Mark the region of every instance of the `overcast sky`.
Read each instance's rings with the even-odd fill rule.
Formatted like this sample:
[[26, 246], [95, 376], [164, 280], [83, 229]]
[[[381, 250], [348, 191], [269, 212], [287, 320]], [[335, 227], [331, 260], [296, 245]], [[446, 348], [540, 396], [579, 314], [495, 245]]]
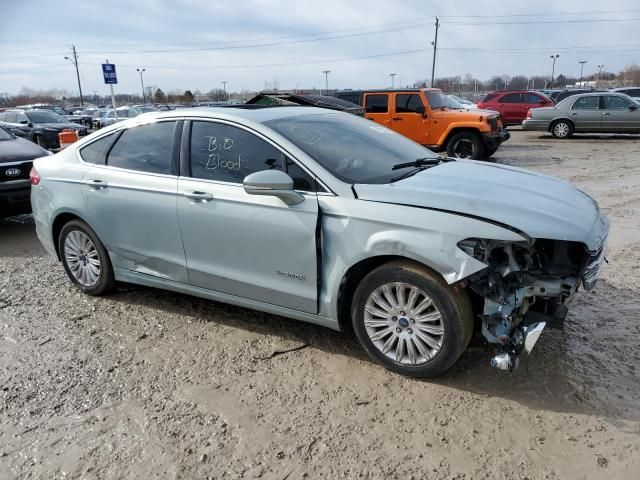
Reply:
[[605, 70], [616, 72], [632, 63], [640, 63], [640, 3], [636, 0], [580, 0], [526, 2], [475, 0], [458, 0], [454, 2], [415, 0], [307, 0], [303, 1], [265, 0], [192, 0], [80, 1], [74, 0], [3, 2], [0, 15], [0, 92], [17, 93], [24, 85], [36, 89], [61, 88], [76, 91], [74, 67], [64, 59], [73, 43], [78, 50], [81, 78], [85, 94], [109, 92], [103, 82], [100, 67], [106, 57], [118, 67], [117, 93], [137, 92], [141, 89], [136, 67], [145, 68], [145, 83], [167, 90], [182, 89], [209, 91], [227, 81], [228, 91], [263, 89], [265, 82], [277, 81], [281, 89], [324, 87], [323, 69], [329, 70], [329, 88], [389, 87], [391, 73], [396, 73], [396, 87], [430, 77], [435, 15], [441, 18], [436, 77], [472, 74], [484, 80], [495, 74], [551, 75], [551, 53], [560, 53], [556, 74], [580, 75], [579, 60], [587, 60], [585, 75], [597, 71], [596, 65], [605, 64]]

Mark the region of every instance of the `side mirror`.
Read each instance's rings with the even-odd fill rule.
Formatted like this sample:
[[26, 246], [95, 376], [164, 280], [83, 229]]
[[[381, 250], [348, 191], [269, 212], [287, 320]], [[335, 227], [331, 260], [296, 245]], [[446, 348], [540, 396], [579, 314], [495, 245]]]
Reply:
[[29, 121], [27, 120], [22, 120], [21, 119], [20, 124], [27, 125], [29, 124]]
[[638, 107], [634, 105], [629, 105], [628, 109], [631, 111], [634, 111], [638, 110]]
[[293, 186], [293, 179], [281, 170], [262, 170], [249, 175], [243, 180], [243, 185], [245, 192], [251, 195], [262, 195], [275, 196], [281, 199], [286, 205], [296, 205], [304, 202], [304, 196], [294, 191]]

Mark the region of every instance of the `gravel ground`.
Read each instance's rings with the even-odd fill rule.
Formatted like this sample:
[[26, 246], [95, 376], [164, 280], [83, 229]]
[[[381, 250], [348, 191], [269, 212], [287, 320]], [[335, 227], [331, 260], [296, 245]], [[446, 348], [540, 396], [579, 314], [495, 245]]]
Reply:
[[518, 371], [508, 374], [490, 368], [488, 352], [468, 351], [454, 369], [439, 379], [421, 382], [394, 374], [367, 360], [352, 336], [252, 311], [181, 295], [129, 285], [110, 297], [94, 298], [79, 293], [66, 279], [61, 266], [43, 253], [29, 216], [0, 222], [0, 479], [9, 478], [230, 478], [296, 479], [301, 478], [499, 479], [638, 479], [640, 474], [640, 221], [640, 137], [592, 136], [562, 141], [516, 130], [508, 143], [496, 153], [496, 161], [564, 177], [596, 197], [613, 221], [608, 260], [597, 289], [577, 296], [563, 332], [547, 331]]

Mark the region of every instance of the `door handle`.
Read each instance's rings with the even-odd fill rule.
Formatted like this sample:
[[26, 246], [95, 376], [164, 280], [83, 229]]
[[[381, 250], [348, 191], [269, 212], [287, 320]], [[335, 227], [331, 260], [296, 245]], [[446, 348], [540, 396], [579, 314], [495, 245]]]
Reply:
[[182, 194], [186, 197], [194, 200], [209, 201], [213, 199], [213, 194], [205, 192], [199, 191], [187, 191]]
[[393, 117], [392, 120], [395, 121], [399, 121], [404, 120], [400, 117]]
[[91, 187], [97, 189], [103, 189], [107, 187], [109, 185], [105, 181], [97, 179], [91, 179], [87, 181], [87, 184]]
[[610, 115], [610, 112], [603, 112], [602, 115], [605, 116], [606, 114], [606, 116]]
[[577, 116], [579, 114], [575, 112], [570, 114], [573, 116]]

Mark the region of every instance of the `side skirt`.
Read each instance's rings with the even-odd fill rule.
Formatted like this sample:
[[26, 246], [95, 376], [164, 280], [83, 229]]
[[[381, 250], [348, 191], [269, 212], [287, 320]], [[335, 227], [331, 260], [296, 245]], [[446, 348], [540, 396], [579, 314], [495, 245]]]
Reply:
[[337, 320], [270, 304], [202, 288], [123, 269], [114, 269], [115, 279], [118, 281], [141, 285], [178, 292], [220, 302], [260, 311], [267, 313], [303, 321], [336, 330], [340, 330]]

